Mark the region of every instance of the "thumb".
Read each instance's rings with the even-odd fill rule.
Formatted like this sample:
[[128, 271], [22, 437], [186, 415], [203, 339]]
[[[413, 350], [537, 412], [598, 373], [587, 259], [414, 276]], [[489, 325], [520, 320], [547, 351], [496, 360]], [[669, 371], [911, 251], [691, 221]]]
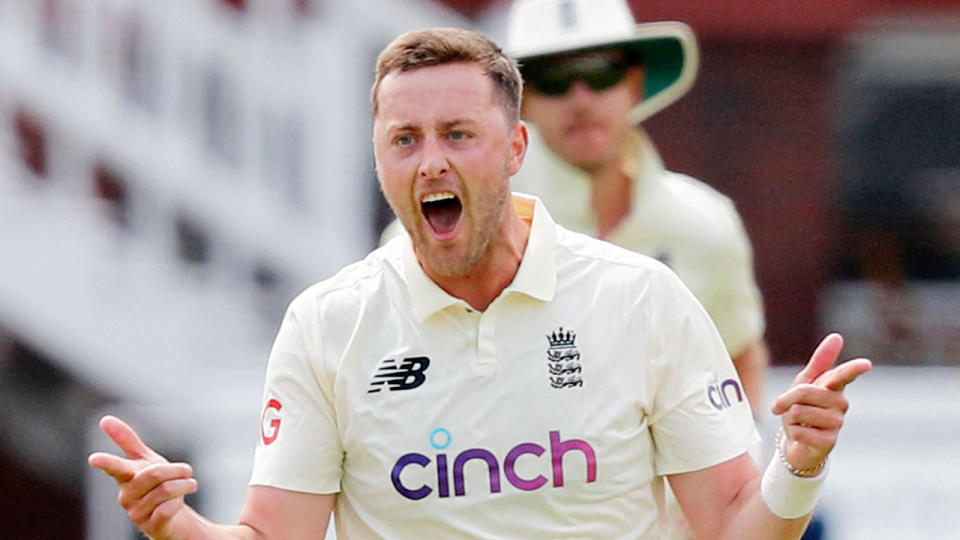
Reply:
[[804, 368], [798, 373], [793, 382], [794, 386], [800, 384], [812, 383], [835, 364], [843, 347], [843, 339], [841, 335], [837, 333], [831, 333], [825, 337], [818, 345]]
[[159, 455], [145, 444], [140, 438], [133, 428], [123, 421], [118, 418], [111, 415], [107, 415], [101, 418], [99, 425], [101, 429], [126, 453], [128, 457], [136, 459], [157, 457]]

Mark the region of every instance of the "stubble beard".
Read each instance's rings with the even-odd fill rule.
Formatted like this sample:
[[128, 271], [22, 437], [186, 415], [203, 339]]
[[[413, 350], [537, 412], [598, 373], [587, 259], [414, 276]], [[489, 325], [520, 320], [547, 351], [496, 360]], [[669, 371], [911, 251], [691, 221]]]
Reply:
[[491, 201], [491, 212], [478, 212], [489, 219], [484, 222], [473, 222], [473, 230], [463, 256], [458, 256], [452, 252], [457, 249], [458, 245], [430, 245], [429, 231], [427, 241], [422, 241], [418, 244], [427, 248], [420, 254], [429, 265], [432, 271], [443, 278], [456, 278], [469, 276], [483, 260], [486, 256], [493, 238], [496, 232], [502, 224], [504, 209], [510, 198], [509, 188], [500, 192], [495, 200]]

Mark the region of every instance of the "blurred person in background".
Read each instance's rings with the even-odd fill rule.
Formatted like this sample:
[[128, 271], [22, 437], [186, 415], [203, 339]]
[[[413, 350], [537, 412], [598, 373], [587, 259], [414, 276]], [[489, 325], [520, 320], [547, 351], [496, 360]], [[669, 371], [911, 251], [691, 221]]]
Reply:
[[[717, 326], [738, 371], [757, 419], [770, 355], [763, 336], [765, 324], [762, 300], [754, 275], [752, 249], [743, 224], [731, 200], [699, 180], [666, 169], [652, 141], [639, 123], [684, 96], [696, 76], [698, 50], [692, 30], [680, 22], [636, 23], [625, 0], [517, 0], [508, 17], [506, 51], [518, 60], [525, 83], [522, 113], [532, 132], [526, 164], [514, 178], [515, 189], [537, 195], [561, 225], [658, 259], [672, 268], [701, 302]], [[683, 517], [676, 511], [677, 528], [683, 530]]]
[[525, 83], [522, 114], [532, 133], [525, 165], [513, 179], [516, 189], [539, 196], [559, 224], [661, 260], [673, 269], [700, 300], [717, 326], [741, 376], [755, 413], [759, 406], [769, 355], [763, 336], [765, 326], [762, 299], [754, 276], [752, 250], [744, 226], [731, 200], [699, 180], [665, 169], [653, 143], [638, 123], [680, 98], [692, 84], [697, 64], [697, 49], [691, 29], [679, 22], [636, 24], [624, 0], [521, 0], [515, 3], [509, 17], [506, 51], [518, 60]]
[[166, 462], [117, 417], [103, 417], [101, 427], [128, 456], [94, 452], [88, 461], [118, 481], [120, 503], [143, 531], [155, 538], [322, 538], [333, 510], [340, 538], [555, 537], [660, 538], [662, 485], [666, 475], [699, 536], [714, 538], [798, 538], [810, 518], [848, 405], [842, 389], [872, 366], [863, 358], [835, 365], [843, 343], [837, 334], [825, 338], [772, 410], [783, 419], [776, 454], [763, 474], [747, 453], [758, 436], [735, 370], [711, 320], [680, 280], [656, 260], [559, 227], [537, 198], [510, 192], [510, 178], [523, 163], [529, 136], [520, 116], [520, 75], [515, 62], [481, 34], [454, 28], [403, 33], [380, 54], [373, 93], [375, 159], [382, 192], [408, 232], [306, 291], [291, 303], [272, 349], [267, 370], [261, 428], [248, 495], [238, 526], [211, 523], [184, 503], [184, 496], [199, 489], [189, 464]]

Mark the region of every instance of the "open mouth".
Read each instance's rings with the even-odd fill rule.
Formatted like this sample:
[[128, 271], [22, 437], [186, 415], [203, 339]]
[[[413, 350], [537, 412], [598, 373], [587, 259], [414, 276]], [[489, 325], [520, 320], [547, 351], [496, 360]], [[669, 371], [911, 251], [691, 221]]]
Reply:
[[458, 197], [450, 192], [440, 192], [427, 195], [421, 201], [422, 212], [435, 235], [439, 238], [446, 238], [452, 235], [458, 225], [462, 212], [462, 205]]

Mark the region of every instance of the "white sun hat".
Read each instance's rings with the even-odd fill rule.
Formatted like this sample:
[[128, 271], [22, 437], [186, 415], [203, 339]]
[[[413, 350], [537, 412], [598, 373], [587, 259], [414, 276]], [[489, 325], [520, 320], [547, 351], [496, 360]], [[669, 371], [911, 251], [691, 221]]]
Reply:
[[698, 48], [692, 28], [683, 23], [670, 21], [637, 24], [625, 0], [516, 0], [511, 7], [508, 18], [505, 52], [513, 57], [521, 64], [532, 59], [600, 48], [616, 47], [640, 54], [645, 71], [645, 96], [631, 112], [631, 120], [635, 123], [641, 122], [682, 97], [692, 85], [698, 68]]

